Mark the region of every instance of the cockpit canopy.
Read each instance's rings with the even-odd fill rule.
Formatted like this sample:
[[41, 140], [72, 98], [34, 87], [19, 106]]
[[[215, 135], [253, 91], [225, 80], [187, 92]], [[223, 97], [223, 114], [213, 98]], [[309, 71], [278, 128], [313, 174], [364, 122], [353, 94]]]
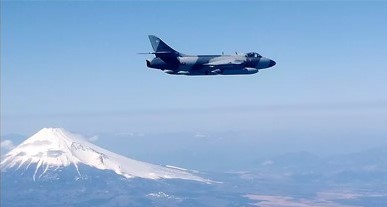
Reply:
[[258, 58], [262, 57], [262, 56], [255, 52], [250, 52], [248, 53], [244, 56], [254, 58]]

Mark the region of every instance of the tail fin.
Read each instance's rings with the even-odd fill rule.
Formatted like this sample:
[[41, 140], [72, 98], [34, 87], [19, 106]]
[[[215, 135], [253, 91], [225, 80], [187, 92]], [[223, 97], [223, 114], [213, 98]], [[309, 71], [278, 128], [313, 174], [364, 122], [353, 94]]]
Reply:
[[161, 55], [162, 56], [183, 56], [182, 54], [177, 51], [173, 49], [164, 42], [159, 38], [153, 35], [150, 35], [148, 36], [154, 51], [154, 53], [157, 57]]

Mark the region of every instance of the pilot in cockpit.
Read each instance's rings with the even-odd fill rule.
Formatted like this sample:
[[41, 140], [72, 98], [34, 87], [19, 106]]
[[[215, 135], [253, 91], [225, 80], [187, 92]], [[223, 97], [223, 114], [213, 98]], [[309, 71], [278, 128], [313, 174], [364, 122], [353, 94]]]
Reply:
[[250, 52], [245, 55], [247, 57], [254, 58], [258, 58], [263, 57], [257, 53], [253, 52]]

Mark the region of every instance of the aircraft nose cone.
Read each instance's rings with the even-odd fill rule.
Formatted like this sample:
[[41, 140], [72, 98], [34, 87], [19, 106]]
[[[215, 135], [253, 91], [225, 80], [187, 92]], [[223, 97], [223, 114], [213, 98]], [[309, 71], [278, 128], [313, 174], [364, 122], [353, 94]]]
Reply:
[[276, 62], [272, 60], [270, 60], [269, 65], [269, 67], [273, 67], [272, 66], [276, 65]]

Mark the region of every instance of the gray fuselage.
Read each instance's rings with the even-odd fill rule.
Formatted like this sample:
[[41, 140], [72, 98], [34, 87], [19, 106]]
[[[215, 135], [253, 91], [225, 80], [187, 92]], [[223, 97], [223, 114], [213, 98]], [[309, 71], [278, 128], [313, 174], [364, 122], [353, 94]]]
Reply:
[[149, 38], [154, 50], [153, 54], [157, 56], [151, 60], [147, 60], [147, 67], [161, 70], [169, 74], [184, 75], [226, 75], [249, 74], [257, 73], [261, 69], [269, 68], [277, 64], [273, 60], [263, 57], [257, 53], [253, 52], [244, 54], [228, 55], [186, 55], [178, 52], [170, 47], [157, 37], [150, 34]]
[[[164, 58], [156, 57], [151, 61], [147, 61], [147, 66], [151, 68], [163, 70], [165, 72], [170, 74], [191, 75], [216, 75], [221, 74], [225, 75], [246, 74], [252, 74], [256, 73], [261, 69], [269, 68], [275, 64], [274, 61], [264, 57], [247, 57], [244, 55], [205, 55], [191, 56], [187, 55], [187, 56], [173, 58]], [[211, 65], [211, 63], [221, 62], [220, 61], [224, 64], [220, 65]], [[162, 60], [167, 59], [167, 61]], [[237, 63], [239, 64], [232, 64]]]

